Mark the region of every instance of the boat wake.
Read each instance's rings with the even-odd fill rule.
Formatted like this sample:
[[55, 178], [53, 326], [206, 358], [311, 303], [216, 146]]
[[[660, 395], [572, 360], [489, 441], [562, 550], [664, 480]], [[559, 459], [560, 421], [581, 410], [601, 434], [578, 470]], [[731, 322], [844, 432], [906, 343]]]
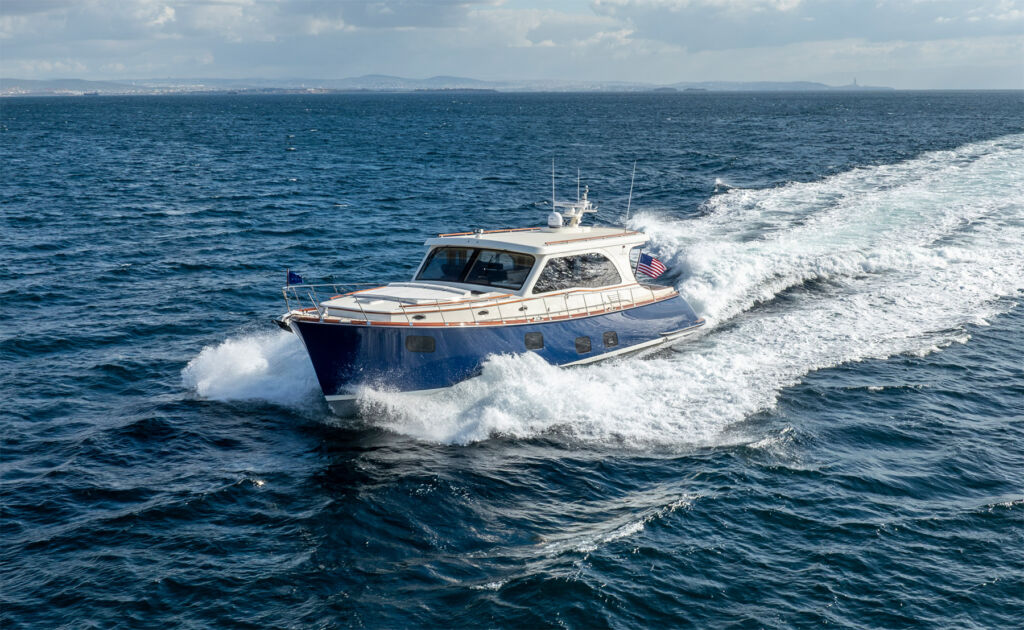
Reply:
[[[774, 405], [780, 393], [813, 371], [855, 361], [905, 354], [925, 354], [969, 339], [966, 325], [979, 324], [1011, 307], [1024, 285], [1024, 134], [922, 155], [908, 162], [855, 169], [813, 183], [795, 183], [772, 189], [731, 189], [709, 199], [700, 218], [683, 220], [652, 214], [639, 214], [632, 223], [652, 236], [652, 245], [676, 276], [679, 292], [708, 322], [709, 335], [647, 360], [630, 359], [578, 369], [558, 369], [531, 355], [492, 357], [480, 376], [436, 395], [397, 395], [381, 391], [364, 392], [367, 421], [407, 435], [442, 443], [468, 443], [496, 436], [525, 437], [556, 433], [569, 439], [620, 443], [626, 446], [669, 445], [717, 445], [734, 440], [754, 442], [765, 436], [742, 436], [728, 427]], [[185, 383], [204, 396], [228, 398], [248, 395], [288, 403], [273, 397], [302, 383], [317, 387], [298, 341], [277, 336], [226, 341], [218, 348], [206, 349], [185, 369]], [[225, 369], [249, 342], [260, 348], [267, 368]], [[297, 381], [274, 391], [264, 377], [270, 373]]]

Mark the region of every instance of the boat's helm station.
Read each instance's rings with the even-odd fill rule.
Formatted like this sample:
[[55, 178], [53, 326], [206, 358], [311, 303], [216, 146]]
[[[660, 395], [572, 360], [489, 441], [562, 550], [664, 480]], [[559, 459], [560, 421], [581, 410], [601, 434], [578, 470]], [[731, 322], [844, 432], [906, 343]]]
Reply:
[[[582, 218], [585, 213], [596, 213], [597, 209], [588, 199], [589, 186], [586, 186], [583, 191], [582, 198], [575, 202], [567, 201], [553, 201], [553, 211], [548, 215], [547, 224], [549, 229], [558, 229], [564, 227], [568, 227], [573, 228], [578, 227]], [[559, 208], [566, 209], [560, 213]]]

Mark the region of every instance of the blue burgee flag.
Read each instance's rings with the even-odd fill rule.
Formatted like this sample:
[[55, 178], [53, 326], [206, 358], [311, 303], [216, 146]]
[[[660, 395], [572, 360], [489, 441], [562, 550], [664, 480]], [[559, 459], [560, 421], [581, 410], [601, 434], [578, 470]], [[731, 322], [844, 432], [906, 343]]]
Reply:
[[295, 284], [302, 284], [303, 282], [302, 276], [289, 270], [287, 274], [286, 284], [290, 285]]

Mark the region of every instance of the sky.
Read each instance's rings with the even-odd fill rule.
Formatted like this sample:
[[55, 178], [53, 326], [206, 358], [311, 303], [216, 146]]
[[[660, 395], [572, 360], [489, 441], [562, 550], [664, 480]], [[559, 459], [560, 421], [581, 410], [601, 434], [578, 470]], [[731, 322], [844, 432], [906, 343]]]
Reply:
[[160, 78], [342, 78], [376, 73], [415, 78], [448, 75], [498, 81], [525, 80], [630, 81], [663, 84], [697, 81], [817, 81], [832, 85], [857, 83], [909, 89], [1024, 89], [1024, 0], [568, 0], [557, 2], [513, 0], [0, 0], [0, 76], [28, 79], [75, 78], [105, 80]]

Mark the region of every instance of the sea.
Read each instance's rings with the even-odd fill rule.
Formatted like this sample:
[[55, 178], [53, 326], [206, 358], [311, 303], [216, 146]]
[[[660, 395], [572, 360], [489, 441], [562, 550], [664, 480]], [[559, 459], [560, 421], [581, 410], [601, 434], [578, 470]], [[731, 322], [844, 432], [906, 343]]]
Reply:
[[[103, 96], [0, 99], [0, 625], [4, 628], [1024, 628], [1024, 92], [893, 92], [817, 93], [529, 94], [477, 93]], [[406, 397], [367, 388], [358, 419], [338, 419], [326, 408], [300, 341], [277, 327], [286, 268], [312, 282], [406, 281], [422, 258], [424, 240], [440, 232], [542, 224], [550, 210], [552, 163], [557, 196], [575, 199], [578, 181], [600, 208], [588, 221], [645, 230], [666, 277], [709, 323], [700, 337], [651, 356], [571, 369], [554, 368], [534, 356], [490, 356], [480, 376], [436, 395]]]

